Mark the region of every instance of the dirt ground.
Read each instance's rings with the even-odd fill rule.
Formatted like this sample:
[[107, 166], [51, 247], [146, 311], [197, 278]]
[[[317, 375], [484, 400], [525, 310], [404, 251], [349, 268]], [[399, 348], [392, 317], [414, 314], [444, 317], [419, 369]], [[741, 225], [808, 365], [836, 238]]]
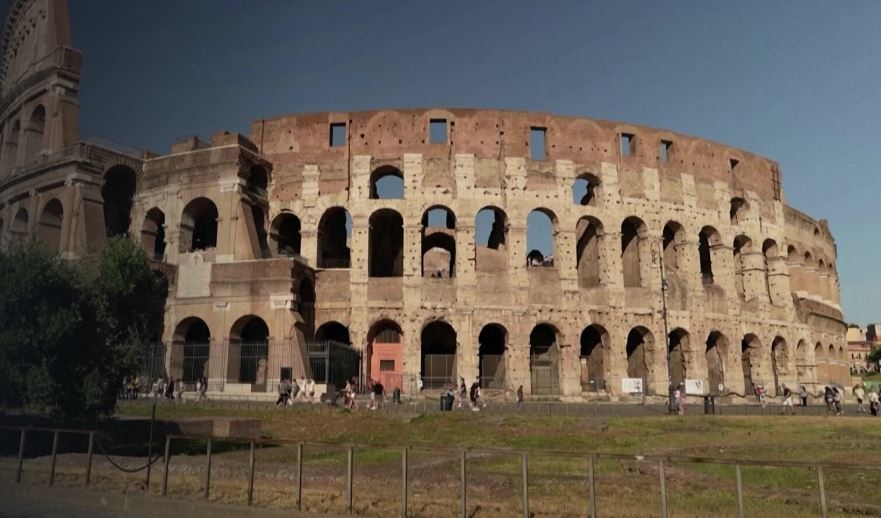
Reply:
[[[881, 421], [811, 417], [688, 417], [600, 418], [499, 416], [468, 412], [427, 415], [382, 415], [325, 408], [266, 411], [167, 406], [160, 408], [159, 419], [198, 415], [237, 415], [261, 418], [265, 438], [328, 443], [321, 445], [307, 444], [304, 449], [303, 510], [345, 512], [347, 444], [366, 445], [354, 447], [353, 506], [357, 514], [381, 517], [401, 513], [403, 447], [408, 449], [408, 512], [413, 516], [458, 516], [460, 501], [460, 449], [467, 449], [467, 509], [470, 517], [523, 515], [522, 451], [529, 451], [528, 503], [533, 516], [587, 516], [589, 502], [588, 459], [591, 452], [633, 455], [627, 459], [599, 458], [596, 464], [597, 506], [601, 516], [648, 516], [660, 514], [659, 466], [656, 460], [637, 460], [636, 455], [695, 456], [721, 458], [881, 465]], [[820, 516], [817, 472], [811, 469], [744, 466], [742, 472], [746, 513], [752, 516], [799, 517]], [[738, 516], [734, 465], [671, 462], [665, 468], [669, 510], [672, 516]], [[293, 508], [296, 489], [296, 445], [264, 446], [256, 450], [254, 505]], [[827, 498], [832, 516], [881, 516], [881, 472], [849, 469], [825, 472]], [[247, 501], [248, 445], [214, 442], [210, 500], [241, 503]], [[206, 468], [205, 441], [192, 440], [173, 442], [168, 490], [171, 495], [202, 498]], [[145, 472], [126, 474], [110, 466], [102, 455], [96, 455], [92, 485], [117, 491], [144, 491]], [[85, 454], [77, 453], [60, 454], [55, 484], [76, 486], [84, 483]], [[25, 460], [24, 482], [38, 484], [48, 482], [49, 458], [44, 455]], [[0, 457], [0, 480], [13, 480], [16, 458]], [[164, 469], [161, 459], [152, 469], [151, 493], [160, 493]], [[146, 407], [121, 407], [122, 415], [143, 415]], [[118, 462], [132, 467], [145, 462], [144, 458], [123, 457]]]

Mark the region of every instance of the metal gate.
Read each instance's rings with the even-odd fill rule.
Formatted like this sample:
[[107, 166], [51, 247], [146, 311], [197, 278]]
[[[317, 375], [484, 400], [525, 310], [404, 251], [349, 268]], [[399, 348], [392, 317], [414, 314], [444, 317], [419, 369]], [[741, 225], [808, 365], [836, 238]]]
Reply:
[[532, 355], [530, 358], [531, 390], [531, 395], [555, 395], [559, 394], [558, 374], [558, 363], [556, 359], [556, 355], [549, 353], [541, 355]]
[[143, 389], [151, 386], [154, 381], [161, 377], [166, 377], [165, 361], [167, 347], [162, 343], [149, 344], [144, 346], [141, 352], [140, 367], [140, 373], [139, 373], [141, 388]]
[[238, 383], [249, 383], [259, 386], [266, 386], [268, 375], [269, 341], [255, 341], [240, 344], [240, 349]]
[[306, 343], [309, 364], [311, 368], [313, 378], [315, 382], [321, 384], [325, 383], [334, 385], [338, 389], [344, 387], [348, 380], [359, 377], [361, 365], [361, 353], [348, 345], [330, 340], [324, 341], [312, 341]]
[[425, 354], [423, 357], [422, 380], [424, 389], [442, 389], [451, 384], [455, 386], [455, 372], [456, 354]]
[[206, 343], [201, 343], [197, 344], [182, 344], [183, 352], [182, 357], [183, 361], [182, 378], [183, 382], [189, 384], [194, 384], [202, 378], [208, 376], [208, 365], [210, 354], [210, 344]]
[[496, 389], [501, 390], [506, 388], [505, 383], [505, 367], [503, 355], [480, 355], [480, 386], [485, 389]]

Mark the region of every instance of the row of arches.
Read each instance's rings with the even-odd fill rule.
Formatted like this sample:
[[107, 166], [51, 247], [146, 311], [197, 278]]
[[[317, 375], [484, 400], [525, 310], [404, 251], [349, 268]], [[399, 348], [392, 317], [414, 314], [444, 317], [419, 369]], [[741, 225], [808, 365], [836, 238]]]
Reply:
[[[64, 214], [64, 206], [58, 198], [50, 198], [39, 211], [40, 217], [36, 220], [38, 241], [51, 250], [60, 252]], [[30, 234], [31, 218], [29, 211], [24, 208], [18, 208], [9, 226], [9, 233], [12, 240], [20, 242], [25, 241]], [[0, 217], [0, 234], [2, 234], [6, 223]]]
[[46, 109], [42, 104], [38, 104], [31, 112], [27, 118], [16, 119], [10, 128], [0, 127], [0, 169], [5, 170], [25, 163], [36, 157], [44, 149], [44, 137], [46, 125]]

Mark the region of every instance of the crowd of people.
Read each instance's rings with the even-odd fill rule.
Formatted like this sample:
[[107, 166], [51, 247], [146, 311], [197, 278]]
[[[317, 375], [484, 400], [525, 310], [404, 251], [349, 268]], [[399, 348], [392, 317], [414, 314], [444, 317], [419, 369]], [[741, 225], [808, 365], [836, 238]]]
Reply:
[[311, 403], [315, 403], [315, 383], [313, 379], [302, 376], [296, 379], [284, 379], [279, 382], [277, 386], [277, 392], [278, 396], [276, 403], [276, 407], [292, 405], [297, 401], [303, 401]]

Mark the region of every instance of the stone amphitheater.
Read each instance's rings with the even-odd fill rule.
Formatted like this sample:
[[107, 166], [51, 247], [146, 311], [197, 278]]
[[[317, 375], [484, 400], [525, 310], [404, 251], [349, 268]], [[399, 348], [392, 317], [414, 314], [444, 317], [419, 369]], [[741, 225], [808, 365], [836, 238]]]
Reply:
[[[772, 394], [783, 384], [813, 389], [830, 382], [849, 383], [836, 263], [836, 246], [827, 224], [786, 204], [778, 163], [743, 150], [670, 131], [624, 123], [530, 112], [442, 108], [316, 113], [255, 120], [248, 135], [219, 131], [206, 143], [194, 137], [176, 142], [167, 154], [139, 151], [98, 139], [80, 140], [77, 102], [82, 54], [71, 47], [68, 11], [64, 0], [15, 0], [4, 28], [0, 114], [0, 244], [34, 238], [68, 258], [77, 259], [109, 236], [125, 236], [141, 244], [168, 285], [164, 334], [156, 339], [160, 373], [191, 383], [204, 376], [213, 392], [235, 394], [272, 392], [280, 377], [311, 376], [326, 385], [352, 375], [409, 393], [443, 386], [460, 378], [509, 394], [521, 386], [526, 394], [573, 398], [630, 399], [635, 383], [657, 397], [684, 380], [708, 393], [749, 393], [759, 383]], [[534, 239], [533, 223], [547, 231]]]

